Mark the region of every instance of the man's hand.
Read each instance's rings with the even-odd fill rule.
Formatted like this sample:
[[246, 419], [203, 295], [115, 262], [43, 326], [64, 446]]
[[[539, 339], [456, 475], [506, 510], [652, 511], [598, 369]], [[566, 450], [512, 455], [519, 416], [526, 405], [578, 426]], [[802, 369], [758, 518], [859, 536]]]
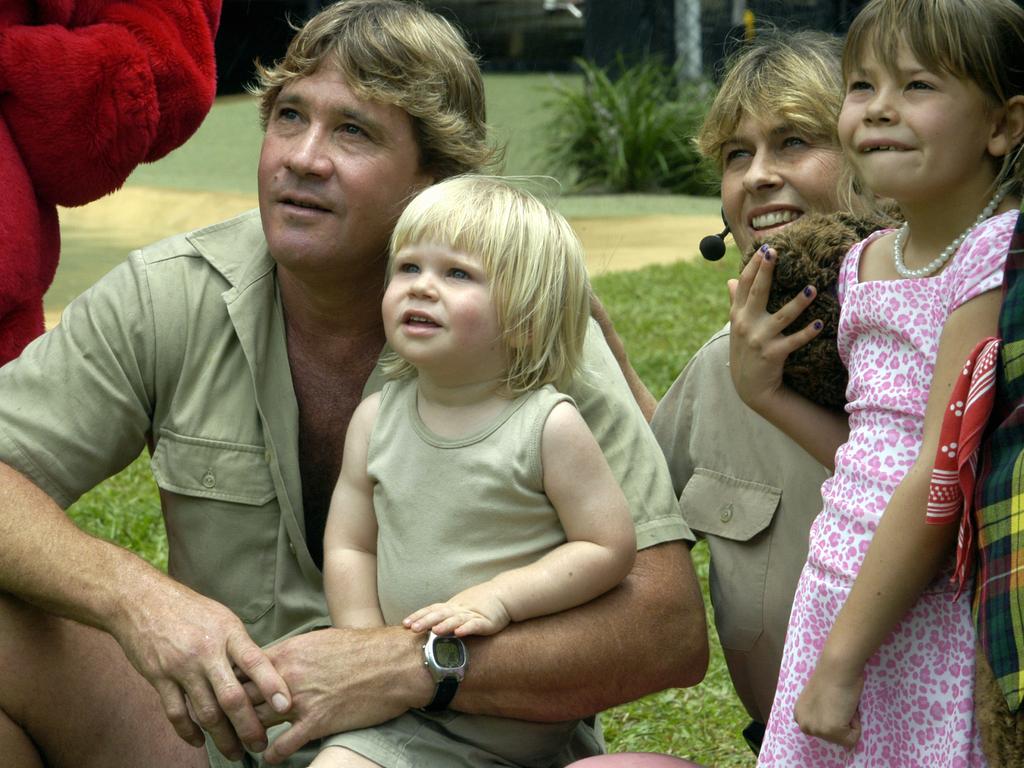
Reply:
[[292, 696], [292, 707], [283, 717], [268, 707], [262, 689], [248, 681], [245, 687], [265, 726], [288, 720], [292, 726], [280, 735], [263, 755], [268, 764], [279, 764], [312, 739], [378, 724], [398, 716], [410, 708], [426, 705], [433, 694], [433, 684], [422, 662], [423, 637], [399, 626], [370, 629], [326, 629], [291, 637], [266, 649], [268, 658], [288, 683]]
[[135, 667], [159, 693], [166, 714], [181, 739], [196, 746], [204, 745], [203, 729], [209, 732], [219, 750], [231, 759], [242, 759], [242, 744], [251, 751], [259, 752], [267, 747], [266, 732], [239, 678], [249, 681], [279, 713], [290, 707], [289, 688], [264, 653], [249, 637], [242, 623], [229, 609], [176, 583], [164, 581], [145, 593], [111, 630]]

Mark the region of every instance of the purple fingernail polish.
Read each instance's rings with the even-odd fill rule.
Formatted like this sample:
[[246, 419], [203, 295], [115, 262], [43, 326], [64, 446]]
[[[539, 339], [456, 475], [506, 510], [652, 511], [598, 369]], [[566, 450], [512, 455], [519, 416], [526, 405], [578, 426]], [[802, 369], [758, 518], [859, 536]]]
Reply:
[[769, 247], [767, 243], [760, 245], [759, 251], [763, 254], [767, 253]]
[[815, 330], [821, 330], [823, 326], [823, 322], [819, 320], [815, 320], [813, 324]]
[[808, 286], [803, 289], [803, 291], [804, 295], [809, 298], [813, 296], [814, 291], [813, 287], [809, 286]]

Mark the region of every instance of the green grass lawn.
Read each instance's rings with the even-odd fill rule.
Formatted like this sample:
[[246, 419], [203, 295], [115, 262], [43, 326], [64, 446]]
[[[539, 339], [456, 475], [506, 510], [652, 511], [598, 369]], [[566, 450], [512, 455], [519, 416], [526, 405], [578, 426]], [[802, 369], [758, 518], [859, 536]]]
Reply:
[[[727, 317], [728, 304], [724, 281], [735, 272], [736, 256], [732, 253], [720, 263], [695, 262], [651, 267], [633, 272], [604, 274], [595, 279], [594, 286], [616, 321], [637, 370], [656, 396], [661, 396], [690, 356]], [[715, 767], [753, 766], [753, 758], [739, 735], [747, 720], [732, 691], [717, 639], [712, 632], [712, 661], [706, 680], [691, 690], [671, 689], [610, 711], [602, 720], [611, 751], [666, 751]], [[255, 170], [261, 135], [253, 102], [247, 95], [219, 99], [205, 124], [187, 145], [156, 164], [140, 167], [129, 180], [129, 185], [255, 194]], [[156, 489], [148, 470], [148, 460], [144, 457], [82, 498], [69, 512], [82, 528], [135, 551], [161, 568], [166, 568], [167, 550]], [[544, 102], [552, 75], [487, 75], [486, 82], [494, 137], [509, 144], [505, 172], [516, 175], [547, 175], [537, 149], [544, 140]], [[657, 213], [716, 213], [718, 200], [680, 196], [592, 196], [564, 197], [557, 204], [566, 215], [580, 217], [635, 215]], [[108, 269], [111, 257], [137, 245], [73, 235], [65, 239], [58, 281], [48, 298], [55, 307], [79, 292]], [[707, 551], [702, 543], [692, 551], [711, 619], [706, 587]]]

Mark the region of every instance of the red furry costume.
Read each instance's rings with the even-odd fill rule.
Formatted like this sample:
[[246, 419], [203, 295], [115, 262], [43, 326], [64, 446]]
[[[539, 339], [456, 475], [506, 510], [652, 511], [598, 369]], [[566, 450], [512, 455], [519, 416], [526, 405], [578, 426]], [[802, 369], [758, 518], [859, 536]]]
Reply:
[[43, 330], [42, 298], [54, 275], [60, 253], [57, 205], [72, 206], [90, 202], [120, 187], [137, 163], [158, 159], [185, 141], [197, 128], [211, 106], [215, 91], [214, 39], [222, 0], [0, 0], [0, 365], [17, 356], [25, 345]]

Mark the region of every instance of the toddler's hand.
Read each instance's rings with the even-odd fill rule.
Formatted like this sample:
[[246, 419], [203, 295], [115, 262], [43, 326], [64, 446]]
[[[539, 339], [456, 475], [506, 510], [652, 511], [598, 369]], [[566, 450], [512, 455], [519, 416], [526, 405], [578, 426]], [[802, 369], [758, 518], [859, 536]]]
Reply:
[[403, 620], [403, 625], [416, 632], [431, 630], [438, 635], [446, 635], [453, 634], [460, 637], [470, 635], [489, 635], [497, 633], [510, 623], [510, 617], [503, 603], [492, 595], [470, 594], [475, 590], [471, 589], [455, 596], [446, 603], [437, 603], [423, 608], [411, 614]]
[[739, 280], [730, 280], [728, 285], [732, 304], [730, 315], [730, 373], [739, 396], [756, 411], [763, 411], [766, 404], [782, 386], [783, 365], [789, 354], [812, 340], [821, 330], [821, 321], [816, 321], [805, 328], [788, 336], [782, 333], [804, 310], [813, 301], [816, 294], [813, 285], [808, 287], [772, 315], [766, 309], [776, 254], [773, 249], [762, 247], [751, 258], [741, 273]]
[[850, 749], [855, 747], [861, 735], [861, 728], [858, 706], [864, 682], [862, 673], [849, 681], [843, 681], [823, 670], [818, 666], [798, 698], [794, 710], [794, 718], [804, 733]]

